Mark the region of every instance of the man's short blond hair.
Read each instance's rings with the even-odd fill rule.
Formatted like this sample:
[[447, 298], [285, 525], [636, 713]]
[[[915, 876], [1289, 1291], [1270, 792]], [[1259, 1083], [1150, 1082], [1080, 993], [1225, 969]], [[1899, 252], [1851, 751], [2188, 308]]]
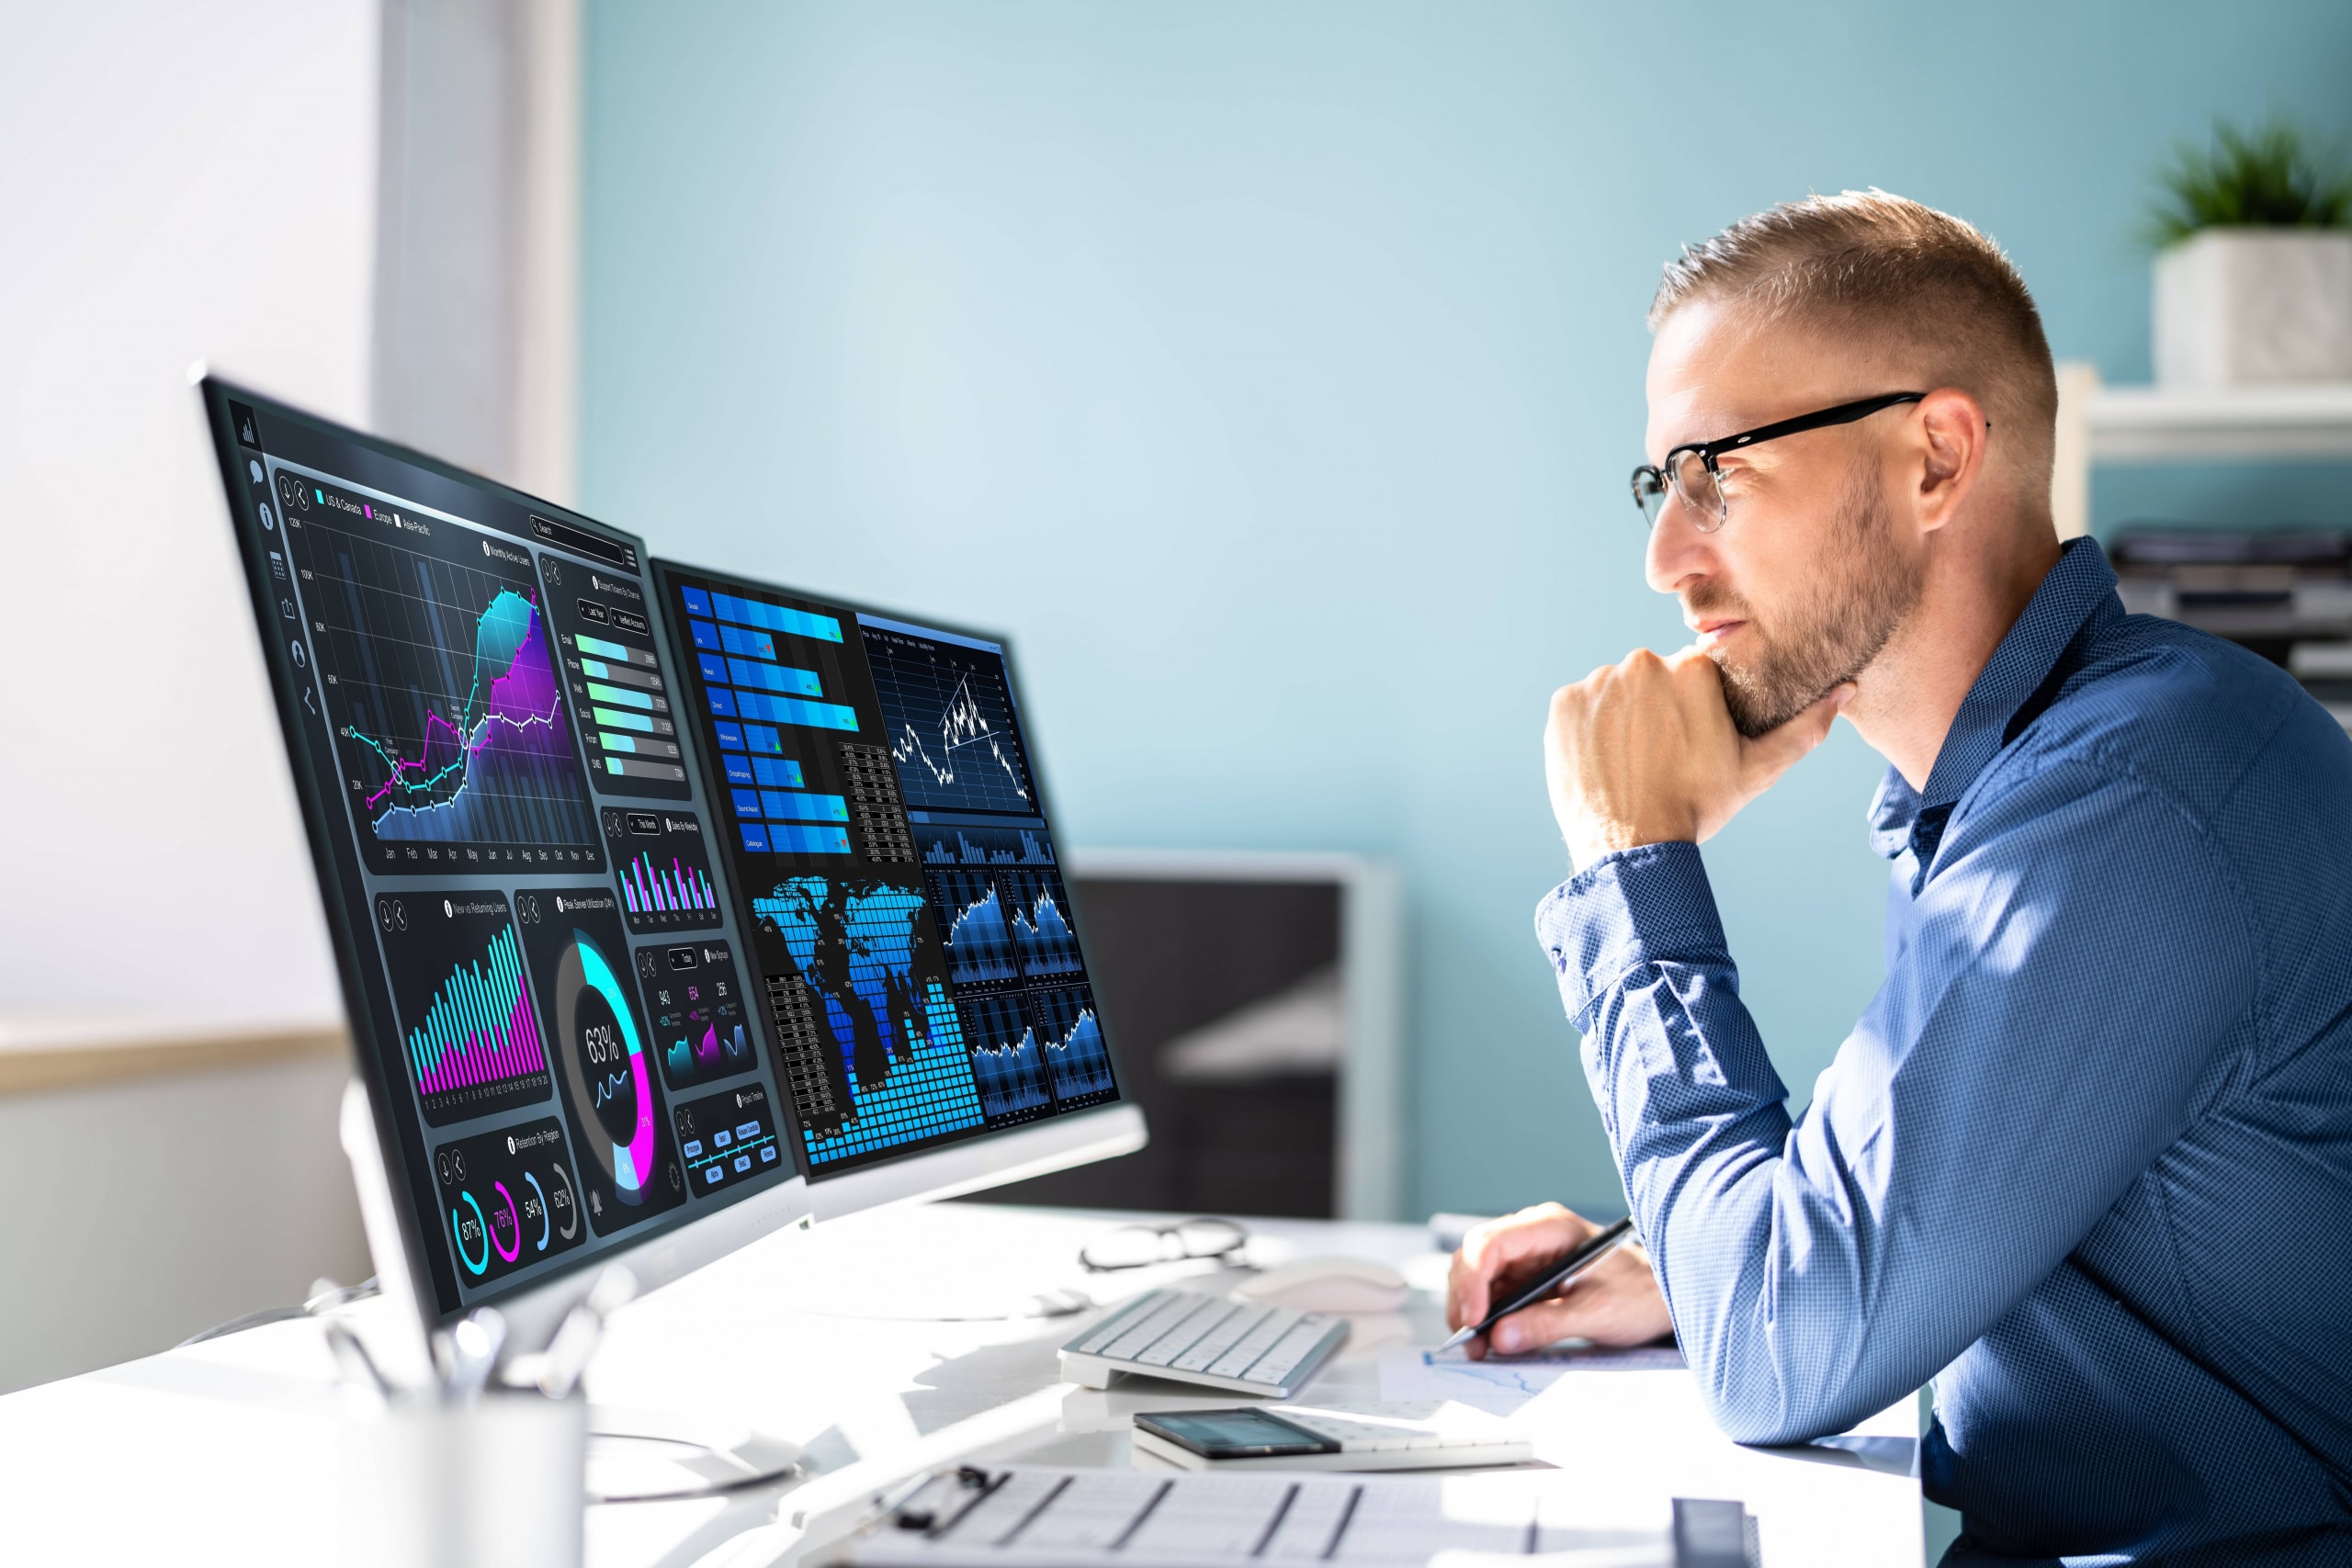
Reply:
[[2039, 510], [2047, 506], [2058, 398], [2052, 357], [2038, 310], [2020, 273], [1996, 243], [1969, 223], [1917, 202], [1876, 190], [1805, 197], [1747, 217], [1668, 264], [1647, 318], [1653, 332], [1687, 303], [1719, 299], [1838, 340], [1882, 345], [1917, 366], [1932, 383], [1916, 388], [1861, 388], [1856, 394], [1952, 386], [1975, 396], [1994, 426], [1993, 452], [2007, 458], [2020, 484], [2020, 499]]

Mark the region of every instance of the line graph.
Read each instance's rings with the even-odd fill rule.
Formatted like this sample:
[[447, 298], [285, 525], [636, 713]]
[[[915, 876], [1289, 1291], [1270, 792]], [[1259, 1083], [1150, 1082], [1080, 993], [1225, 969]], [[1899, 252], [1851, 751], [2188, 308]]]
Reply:
[[1114, 1092], [1115, 1084], [1090, 990], [1084, 987], [1038, 992], [1032, 998], [1045, 1057], [1057, 1100], [1067, 1100]]
[[1031, 976], [1073, 974], [1082, 969], [1078, 941], [1066, 914], [1067, 894], [1053, 873], [1000, 873], [997, 883], [1011, 909], [1011, 929], [1022, 970]]
[[368, 513], [372, 534], [324, 522], [288, 520], [288, 542], [298, 565], [321, 680], [356, 811], [379, 867], [442, 861], [418, 846], [465, 846], [494, 862], [561, 859], [568, 864], [601, 864], [596, 825], [557, 678], [548, 633], [526, 558], [444, 519], [405, 519], [378, 509]]
[[1035, 815], [1037, 811], [1035, 785], [1012, 710], [1001, 657], [986, 649], [942, 643], [868, 627], [865, 638], [891, 753], [908, 807]]
[[985, 1113], [993, 1119], [1043, 1108], [1052, 1102], [1046, 1067], [1034, 1030], [1018, 997], [976, 997], [966, 1003], [974, 1077]]
[[1014, 938], [994, 880], [983, 873], [932, 872], [927, 877], [949, 962], [951, 978], [958, 987], [1018, 979]]

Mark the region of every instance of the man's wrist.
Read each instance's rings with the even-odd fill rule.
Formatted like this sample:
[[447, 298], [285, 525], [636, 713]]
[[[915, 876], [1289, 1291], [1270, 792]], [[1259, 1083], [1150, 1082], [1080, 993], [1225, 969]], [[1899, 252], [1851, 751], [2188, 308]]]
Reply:
[[1641, 828], [1629, 825], [1611, 825], [1603, 827], [1588, 827], [1566, 839], [1573, 868], [1579, 874], [1608, 855], [1657, 844], [1671, 842], [1697, 842], [1696, 830]]

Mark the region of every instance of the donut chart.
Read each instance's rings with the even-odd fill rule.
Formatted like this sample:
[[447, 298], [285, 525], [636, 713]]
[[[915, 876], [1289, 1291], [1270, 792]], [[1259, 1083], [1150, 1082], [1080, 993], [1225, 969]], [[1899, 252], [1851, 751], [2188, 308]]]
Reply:
[[434, 1170], [448, 1221], [456, 1280], [468, 1289], [479, 1289], [582, 1243], [572, 1161], [562, 1125], [553, 1115], [542, 1116], [439, 1146], [434, 1153]]
[[[597, 1159], [626, 1201], [636, 1201], [652, 1176], [657, 1129], [650, 1066], [629, 1003], [611, 964], [587, 931], [573, 930], [559, 964], [555, 980], [559, 1038], [573, 1043], [578, 1072], [567, 1076], [567, 1084], [590, 1156]], [[597, 1141], [590, 1128], [601, 1128], [607, 1136]]]
[[[595, 1234], [609, 1235], [685, 1201], [686, 1189], [652, 1033], [635, 987], [636, 975], [619, 901], [610, 886], [526, 890], [515, 895], [515, 911], [564, 1117], [569, 1128], [581, 1203]], [[551, 1188], [548, 1193], [559, 1230], [566, 1218]]]

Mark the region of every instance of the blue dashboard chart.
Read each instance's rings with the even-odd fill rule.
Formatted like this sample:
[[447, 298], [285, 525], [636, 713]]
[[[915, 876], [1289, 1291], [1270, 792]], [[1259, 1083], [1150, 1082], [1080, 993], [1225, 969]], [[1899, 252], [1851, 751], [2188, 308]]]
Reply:
[[982, 649], [868, 626], [862, 628], [884, 726], [905, 803], [910, 808], [1036, 815], [1041, 807], [1015, 724], [1001, 656]]
[[794, 1085], [810, 1168], [981, 1124], [982, 1111], [955, 1007], [922, 940], [922, 894], [890, 881], [805, 875], [783, 879], [752, 899], [760, 932], [784, 947], [791, 969], [768, 977], [769, 1002], [785, 1075]]
[[1051, 873], [999, 873], [998, 884], [1009, 905], [1015, 948], [1024, 975], [1034, 976], [1073, 975], [1082, 970], [1077, 938], [1068, 919], [1067, 896], [1057, 876]]
[[927, 876], [952, 977], [958, 987], [1019, 980], [1012, 930], [994, 879], [983, 873], [933, 872]]
[[1002, 644], [975, 634], [914, 624], [783, 588], [653, 562], [689, 715], [710, 770], [714, 885], [733, 882], [753, 919], [743, 978], [770, 1023], [776, 1086], [790, 1097], [804, 1167], [812, 1179], [1118, 1098], [1070, 904]]
[[1044, 1057], [1035, 1032], [1019, 996], [983, 996], [966, 1003], [975, 1077], [984, 1110], [992, 1121], [1046, 1109], [1053, 1102]]
[[1051, 837], [1037, 829], [968, 826], [926, 826], [918, 834], [922, 862], [927, 866], [968, 865], [1055, 866], [1056, 863]]
[[327, 717], [332, 723], [365, 858], [377, 872], [447, 871], [454, 864], [552, 864], [602, 869], [601, 839], [559, 684], [548, 629], [526, 552], [484, 547], [484, 537], [444, 519], [415, 516], [315, 485], [308, 514], [285, 519]]
[[1083, 1100], [1114, 1093], [1114, 1077], [1090, 988], [1080, 987], [1036, 993], [1032, 1002], [1049, 1075], [1057, 1098], [1064, 1101]]
[[991, 987], [1046, 977], [1074, 976], [1083, 971], [1078, 943], [1067, 912], [1068, 896], [1057, 874], [1051, 871], [1008, 868], [993, 870], [930, 870], [925, 875], [952, 977], [958, 987]]
[[985, 1112], [992, 1122], [1103, 1102], [1115, 1097], [1115, 1083], [1090, 988], [1081, 986], [1031, 992], [972, 997], [962, 1002], [976, 1080]]

